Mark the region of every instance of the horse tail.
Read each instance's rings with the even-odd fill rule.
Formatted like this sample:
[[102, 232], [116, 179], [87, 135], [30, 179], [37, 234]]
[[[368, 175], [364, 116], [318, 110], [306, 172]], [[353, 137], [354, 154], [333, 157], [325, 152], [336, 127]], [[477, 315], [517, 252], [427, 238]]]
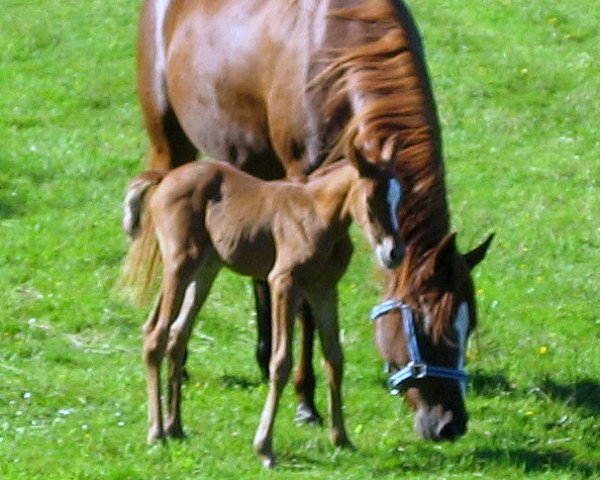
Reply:
[[150, 298], [156, 286], [159, 268], [161, 263], [159, 247], [151, 215], [144, 210], [153, 192], [165, 176], [165, 172], [149, 170], [134, 178], [128, 185], [124, 202], [123, 229], [132, 241], [125, 262], [121, 277], [117, 284], [117, 288], [124, 297], [135, 305], [146, 305]]

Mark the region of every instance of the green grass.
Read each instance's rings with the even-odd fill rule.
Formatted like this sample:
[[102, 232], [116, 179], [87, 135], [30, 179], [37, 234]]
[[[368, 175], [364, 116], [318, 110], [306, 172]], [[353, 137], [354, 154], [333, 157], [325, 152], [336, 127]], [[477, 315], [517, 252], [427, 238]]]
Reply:
[[[218, 279], [193, 340], [190, 367], [193, 381], [185, 387], [184, 420], [190, 439], [151, 449], [145, 445], [145, 386], [140, 351], [140, 328], [146, 313], [123, 303], [113, 289], [127, 245], [120, 228], [120, 204], [126, 180], [141, 168], [147, 145], [134, 87], [134, 44], [139, 2], [70, 2], [13, 0], [5, 4], [0, 19], [0, 420], [0, 479], [327, 478], [526, 478], [569, 479], [590, 478], [600, 470], [600, 294], [597, 271], [600, 266], [600, 145], [597, 134], [600, 82], [599, 2], [434, 0], [410, 2], [423, 34], [443, 128], [453, 224], [463, 249], [471, 248], [493, 230], [498, 234], [489, 256], [476, 272], [481, 329], [471, 343], [470, 433], [454, 444], [428, 444], [417, 440], [407, 408], [384, 390], [380, 361], [373, 345], [367, 310], [381, 297], [382, 281], [360, 236], [354, 261], [341, 286], [341, 311], [347, 366], [345, 389], [348, 428], [357, 450], [340, 452], [331, 447], [322, 429], [293, 427], [293, 394], [286, 390], [274, 438], [281, 464], [277, 472], [263, 472], [250, 446], [266, 391], [253, 360], [254, 316], [248, 282], [226, 272]], [[324, 377], [319, 370], [319, 407], [325, 411]]]

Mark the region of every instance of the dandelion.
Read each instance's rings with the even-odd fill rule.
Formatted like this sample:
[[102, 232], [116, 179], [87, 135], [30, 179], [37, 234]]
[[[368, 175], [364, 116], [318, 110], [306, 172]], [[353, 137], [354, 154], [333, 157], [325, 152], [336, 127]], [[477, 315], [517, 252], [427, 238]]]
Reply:
[[539, 347], [538, 348], [537, 350], [538, 354], [543, 355], [547, 354], [549, 350], [547, 346], [543, 345]]

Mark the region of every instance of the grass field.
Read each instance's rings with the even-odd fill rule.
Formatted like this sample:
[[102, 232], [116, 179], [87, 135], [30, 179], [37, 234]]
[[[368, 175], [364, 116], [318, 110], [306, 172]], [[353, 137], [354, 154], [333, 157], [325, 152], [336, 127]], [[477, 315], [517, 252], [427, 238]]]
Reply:
[[[600, 109], [600, 0], [522, 2], [514, 0], [409, 0], [422, 31], [443, 128], [451, 209], [461, 248], [471, 248], [493, 230], [498, 235], [489, 255], [475, 273], [481, 326], [470, 347], [469, 434], [453, 444], [429, 444], [417, 440], [407, 408], [384, 390], [381, 364], [372, 342], [367, 312], [380, 298], [382, 282], [367, 248], [357, 234], [357, 253], [341, 287], [341, 315], [347, 364], [345, 389], [347, 422], [356, 452], [340, 452], [331, 447], [323, 429], [293, 426], [294, 400], [288, 387], [276, 425], [275, 444], [281, 465], [276, 472], [263, 472], [251, 448], [252, 439], [266, 392], [253, 359], [254, 319], [249, 282], [225, 272], [216, 284], [192, 342], [191, 381], [185, 388], [184, 418], [189, 440], [151, 448], [145, 445], [146, 416], [144, 374], [140, 353], [140, 327], [147, 312], [125, 304], [113, 289], [128, 244], [120, 230], [120, 204], [126, 180], [140, 170], [147, 145], [134, 87], [134, 44], [139, 2], [110, 1], [3, 0], [0, 21], [0, 432], [0, 479], [73, 479], [302, 478], [363, 479], [408, 478], [580, 479], [600, 476], [600, 142], [597, 129]], [[325, 411], [324, 377], [319, 370], [319, 407]]]

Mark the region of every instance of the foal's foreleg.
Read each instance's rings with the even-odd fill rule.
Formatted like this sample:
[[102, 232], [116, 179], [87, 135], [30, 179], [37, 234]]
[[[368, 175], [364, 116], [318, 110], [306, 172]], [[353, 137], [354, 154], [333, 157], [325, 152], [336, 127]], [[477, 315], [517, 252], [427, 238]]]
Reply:
[[270, 363], [270, 371], [269, 392], [261, 416], [259, 424], [254, 440], [254, 447], [266, 468], [274, 467], [275, 461], [272, 446], [272, 435], [274, 422], [281, 393], [289, 378], [292, 362], [292, 353], [291, 349], [294, 318], [301, 298], [298, 291], [293, 282], [292, 278], [288, 276], [279, 276], [270, 280], [272, 300], [273, 330], [272, 351]]
[[337, 301], [337, 291], [334, 289], [328, 292], [321, 292], [316, 296], [311, 296], [310, 300], [322, 347], [327, 378], [329, 386], [329, 412], [331, 421], [330, 430], [330, 437], [334, 445], [344, 447], [350, 447], [351, 445], [346, 432], [342, 407], [343, 354], [339, 338], [339, 331]]
[[214, 255], [207, 254], [199, 267], [194, 279], [187, 287], [178, 317], [170, 328], [167, 352], [169, 363], [167, 403], [166, 434], [173, 438], [184, 438], [184, 434], [181, 419], [181, 388], [183, 377], [183, 369], [188, 350], [187, 346], [197, 315], [209, 293], [210, 289], [219, 270], [220, 264]]

